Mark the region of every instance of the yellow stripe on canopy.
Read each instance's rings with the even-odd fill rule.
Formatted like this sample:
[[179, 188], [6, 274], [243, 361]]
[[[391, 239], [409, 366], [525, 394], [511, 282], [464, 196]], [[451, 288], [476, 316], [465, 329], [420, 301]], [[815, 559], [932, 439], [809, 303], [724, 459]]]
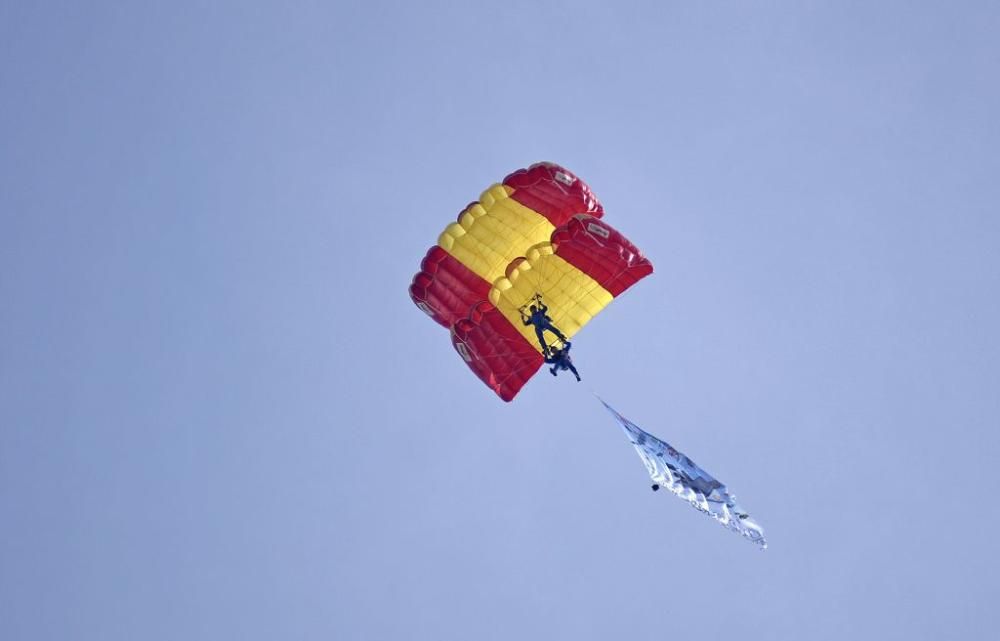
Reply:
[[[587, 323], [613, 300], [613, 295], [588, 275], [553, 253], [553, 246], [546, 241], [530, 248], [522, 262], [512, 269], [509, 276], [496, 279], [489, 295], [490, 300], [508, 320], [538, 351], [542, 352], [533, 326], [522, 324], [521, 311], [526, 305], [533, 304], [533, 296], [540, 294], [554, 325], [568, 338], [572, 338]], [[559, 343], [553, 334], [546, 333], [546, 342], [550, 345]]]
[[523, 255], [529, 247], [550, 239], [554, 226], [542, 215], [510, 198], [511, 188], [495, 183], [481, 195], [479, 202], [472, 204], [461, 215], [458, 222], [449, 225], [440, 236], [438, 243], [443, 249], [483, 279], [490, 283], [503, 276], [508, 265], [515, 259]]

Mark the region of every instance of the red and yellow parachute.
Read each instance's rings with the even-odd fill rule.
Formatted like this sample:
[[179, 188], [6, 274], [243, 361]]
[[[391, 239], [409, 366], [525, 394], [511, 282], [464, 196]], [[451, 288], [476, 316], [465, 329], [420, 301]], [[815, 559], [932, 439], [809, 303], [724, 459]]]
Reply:
[[453, 346], [474, 373], [504, 400], [511, 401], [545, 361], [532, 327], [523, 325], [520, 312], [540, 294], [555, 325], [570, 339], [611, 301], [653, 270], [652, 265], [630, 241], [602, 220], [604, 209], [585, 183], [563, 167], [550, 163], [539, 163], [510, 174], [499, 184], [494, 184], [459, 214], [457, 223], [450, 223], [427, 253], [410, 287], [410, 295], [418, 307], [451, 332]]

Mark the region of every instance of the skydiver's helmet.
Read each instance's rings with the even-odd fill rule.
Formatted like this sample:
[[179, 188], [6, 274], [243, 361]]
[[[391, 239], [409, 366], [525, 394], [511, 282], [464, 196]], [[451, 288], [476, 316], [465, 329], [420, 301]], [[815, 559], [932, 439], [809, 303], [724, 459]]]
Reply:
[[535, 305], [531, 305], [529, 308], [529, 312], [532, 314], [536, 313], [537, 311], [537, 309]]

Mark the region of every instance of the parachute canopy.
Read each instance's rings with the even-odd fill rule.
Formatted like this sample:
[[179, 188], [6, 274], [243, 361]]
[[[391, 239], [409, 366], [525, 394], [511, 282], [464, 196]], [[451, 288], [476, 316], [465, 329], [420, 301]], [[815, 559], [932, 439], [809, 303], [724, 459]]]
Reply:
[[728, 529], [741, 535], [763, 549], [768, 547], [761, 527], [752, 520], [747, 512], [736, 503], [735, 496], [729, 492], [725, 486], [697, 465], [688, 457], [665, 442], [646, 432], [624, 417], [602, 400], [605, 407], [617, 420], [644, 463], [656, 489], [662, 488], [687, 501], [695, 508], [709, 515]]
[[628, 239], [601, 219], [605, 211], [588, 186], [571, 172], [553, 163], [541, 163], [513, 172], [460, 212], [457, 222], [448, 225], [425, 256], [409, 290], [415, 304], [437, 322], [450, 330], [453, 346], [474, 373], [504, 400], [511, 401], [542, 364], [545, 359], [532, 327], [523, 325], [520, 314], [539, 299], [546, 305], [553, 323], [570, 339], [615, 298], [653, 270], [652, 265]]

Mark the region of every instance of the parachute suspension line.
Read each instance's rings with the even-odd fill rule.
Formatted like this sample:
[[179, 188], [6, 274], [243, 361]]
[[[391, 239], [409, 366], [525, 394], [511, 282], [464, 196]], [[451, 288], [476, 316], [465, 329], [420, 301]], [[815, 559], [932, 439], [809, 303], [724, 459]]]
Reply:
[[540, 293], [536, 292], [529, 300], [518, 308], [520, 312], [524, 313], [532, 305], [538, 305], [543, 303], [542, 295]]
[[[546, 289], [552, 291], [566, 291], [573, 283], [571, 272], [559, 268], [559, 264], [563, 259], [555, 260], [557, 255], [553, 246], [553, 253], [545, 260], [541, 260], [539, 282], [546, 284]], [[565, 334], [567, 330], [567, 326], [571, 309], [552, 308], [549, 312], [552, 318], [553, 325]], [[591, 291], [579, 291], [574, 300], [590, 295]], [[566, 341], [554, 338], [553, 346], [564, 347]], [[572, 337], [567, 334], [568, 338]]]

